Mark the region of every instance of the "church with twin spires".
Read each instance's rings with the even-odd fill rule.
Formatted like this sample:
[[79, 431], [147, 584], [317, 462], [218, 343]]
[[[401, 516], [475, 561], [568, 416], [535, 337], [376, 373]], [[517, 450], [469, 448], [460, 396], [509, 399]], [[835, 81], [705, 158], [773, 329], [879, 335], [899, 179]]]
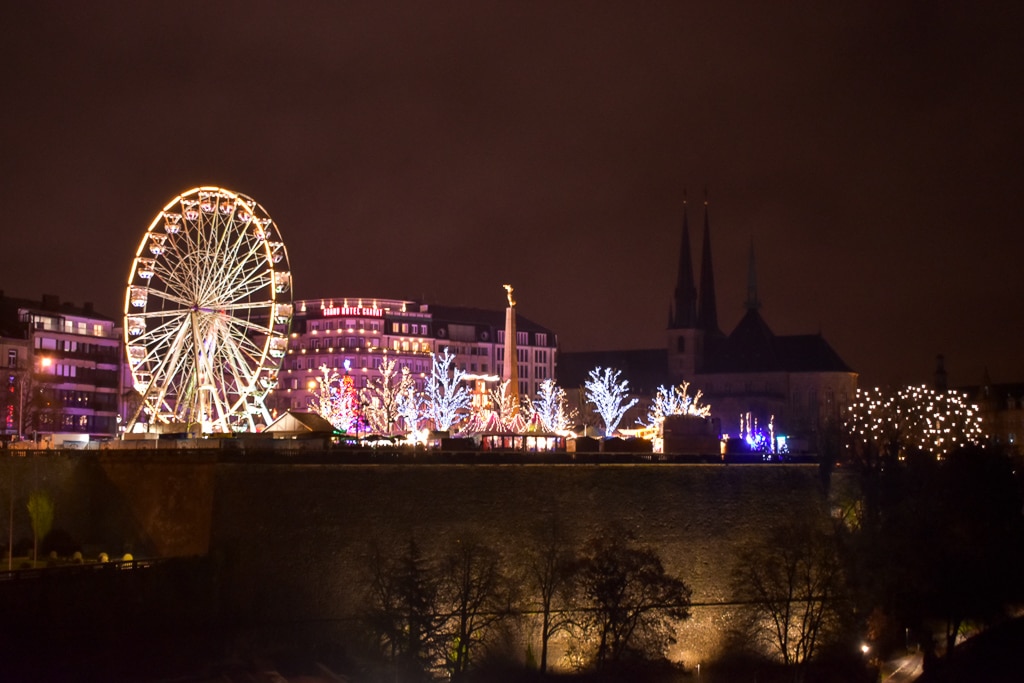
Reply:
[[773, 421], [776, 433], [807, 437], [810, 446], [826, 426], [841, 424], [843, 412], [855, 396], [858, 376], [820, 334], [776, 335], [762, 317], [751, 246], [745, 315], [728, 335], [721, 330], [718, 320], [708, 210], [705, 202], [699, 273], [694, 270], [688, 214], [685, 203], [676, 283], [669, 308], [666, 346], [661, 349], [589, 352], [561, 352], [557, 372], [560, 384], [567, 387], [581, 386], [589, 370], [595, 366], [615, 367], [630, 384], [630, 388], [642, 397], [651, 398], [658, 387], [688, 382], [690, 396], [701, 390], [703, 402], [711, 405], [713, 417], [719, 419], [724, 434], [737, 435], [755, 425], [765, 428]]
[[745, 314], [733, 330], [726, 335], [719, 327], [717, 311], [708, 208], [705, 204], [698, 289], [693, 264], [688, 216], [685, 204], [677, 279], [669, 311], [667, 331], [667, 376], [673, 384], [688, 380], [693, 390], [700, 389], [726, 433], [736, 434], [748, 420], [765, 427], [772, 418], [777, 429], [789, 434], [814, 434], [828, 424], [837, 423], [856, 392], [857, 376], [820, 334], [776, 335], [760, 314], [761, 303], [758, 297], [753, 246], [751, 244]]

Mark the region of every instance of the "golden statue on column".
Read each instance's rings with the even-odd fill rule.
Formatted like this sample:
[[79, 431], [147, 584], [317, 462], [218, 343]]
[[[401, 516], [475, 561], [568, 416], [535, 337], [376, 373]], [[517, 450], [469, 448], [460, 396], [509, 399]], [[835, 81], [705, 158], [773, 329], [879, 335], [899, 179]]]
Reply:
[[502, 285], [506, 292], [508, 303], [506, 314], [504, 338], [504, 354], [502, 380], [508, 382], [506, 395], [512, 397], [513, 415], [518, 414], [520, 399], [519, 393], [518, 358], [516, 343], [515, 301], [513, 297], [513, 287], [509, 284]]

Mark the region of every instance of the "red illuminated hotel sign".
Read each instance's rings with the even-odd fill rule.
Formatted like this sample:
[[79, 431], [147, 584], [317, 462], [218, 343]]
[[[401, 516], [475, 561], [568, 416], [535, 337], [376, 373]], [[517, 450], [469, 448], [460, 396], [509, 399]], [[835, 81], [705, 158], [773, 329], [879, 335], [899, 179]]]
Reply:
[[352, 307], [348, 306], [342, 307], [335, 306], [333, 307], [322, 307], [322, 315], [325, 317], [346, 316], [359, 317], [383, 317], [384, 313], [383, 309], [368, 307]]

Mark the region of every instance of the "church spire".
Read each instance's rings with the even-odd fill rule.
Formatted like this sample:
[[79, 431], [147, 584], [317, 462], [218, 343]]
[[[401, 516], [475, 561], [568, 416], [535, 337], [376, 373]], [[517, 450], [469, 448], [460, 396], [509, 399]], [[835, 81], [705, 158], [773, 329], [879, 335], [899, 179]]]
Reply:
[[686, 329], [693, 328], [696, 324], [697, 293], [694, 284], [694, 279], [688, 221], [687, 204], [684, 190], [682, 237], [677, 275], [677, 282], [673, 296], [673, 304], [669, 317], [669, 329]]
[[701, 266], [699, 300], [697, 315], [697, 324], [699, 328], [708, 333], [717, 334], [721, 333], [718, 325], [716, 300], [710, 238], [708, 201], [705, 195], [704, 209], [704, 225]]
[[760, 308], [761, 304], [758, 297], [757, 286], [757, 280], [755, 262], [755, 252], [753, 239], [751, 239], [750, 247], [748, 271], [747, 296], [745, 306], [747, 310], [756, 310]]

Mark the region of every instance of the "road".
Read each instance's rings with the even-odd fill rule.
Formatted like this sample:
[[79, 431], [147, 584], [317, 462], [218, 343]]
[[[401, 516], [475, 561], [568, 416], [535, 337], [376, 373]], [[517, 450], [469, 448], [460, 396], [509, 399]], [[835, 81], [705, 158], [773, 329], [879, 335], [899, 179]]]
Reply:
[[923, 656], [919, 652], [885, 662], [881, 668], [880, 680], [884, 683], [911, 683], [923, 674]]

